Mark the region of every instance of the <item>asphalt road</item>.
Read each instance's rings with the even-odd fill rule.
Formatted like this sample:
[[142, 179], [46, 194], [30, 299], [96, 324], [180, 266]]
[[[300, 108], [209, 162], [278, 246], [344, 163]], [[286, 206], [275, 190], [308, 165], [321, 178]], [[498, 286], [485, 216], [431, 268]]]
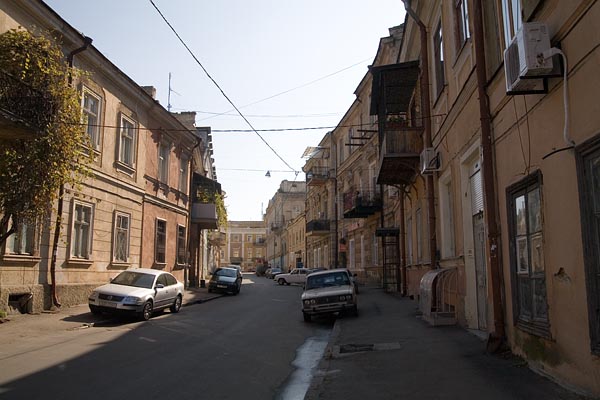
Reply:
[[117, 319], [108, 319], [87, 329], [54, 333], [51, 339], [42, 337], [33, 345], [22, 346], [0, 361], [0, 399], [86, 399], [276, 399], [287, 400], [302, 398], [308, 381], [310, 366], [316, 364], [333, 326], [333, 321], [325, 319], [309, 324], [303, 323], [299, 299], [302, 289], [298, 286], [280, 286], [267, 279], [246, 274], [241, 292], [238, 296], [225, 296], [210, 302], [185, 306], [179, 314], [163, 313], [146, 322]]

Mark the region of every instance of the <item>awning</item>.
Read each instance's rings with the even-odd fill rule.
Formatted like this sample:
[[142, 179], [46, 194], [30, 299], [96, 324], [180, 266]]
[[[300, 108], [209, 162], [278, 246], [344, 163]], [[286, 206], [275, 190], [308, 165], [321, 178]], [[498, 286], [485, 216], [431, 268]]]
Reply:
[[372, 85], [370, 115], [382, 115], [403, 113], [408, 111], [410, 103], [420, 71], [419, 65], [419, 61], [412, 61], [408, 62], [371, 67], [370, 71], [373, 76]]

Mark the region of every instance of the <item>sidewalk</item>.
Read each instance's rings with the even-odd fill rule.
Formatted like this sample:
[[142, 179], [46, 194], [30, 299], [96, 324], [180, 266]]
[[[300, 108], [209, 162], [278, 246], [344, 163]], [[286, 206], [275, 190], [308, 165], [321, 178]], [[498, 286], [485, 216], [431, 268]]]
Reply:
[[[91, 314], [87, 304], [83, 304], [78, 306], [68, 307], [63, 307], [54, 311], [47, 311], [37, 314], [25, 314], [9, 315], [4, 323], [0, 323], [0, 336], [4, 346], [9, 342], [29, 337], [33, 338], [51, 334], [58, 331], [73, 330], [104, 322], [111, 317], [107, 315], [95, 316]], [[188, 288], [185, 292], [182, 306], [185, 307], [190, 305], [202, 303], [221, 297], [221, 294], [208, 293], [208, 288]]]
[[510, 354], [492, 355], [486, 353], [484, 341], [459, 327], [432, 327], [418, 316], [416, 301], [384, 293], [381, 289], [361, 288], [358, 317], [338, 317], [328, 348], [305, 399], [397, 399], [499, 399], [583, 399], [530, 370], [522, 360]]

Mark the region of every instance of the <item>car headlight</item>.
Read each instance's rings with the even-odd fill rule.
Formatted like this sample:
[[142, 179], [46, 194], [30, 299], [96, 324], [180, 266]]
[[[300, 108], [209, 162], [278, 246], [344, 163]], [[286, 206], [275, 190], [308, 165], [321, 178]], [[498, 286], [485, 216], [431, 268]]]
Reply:
[[123, 303], [135, 304], [139, 304], [141, 301], [142, 300], [138, 297], [132, 296], [128, 296], [123, 299]]
[[98, 297], [99, 293], [97, 291], [93, 291], [89, 296], [89, 300], [94, 300], [98, 299]]
[[314, 299], [306, 299], [308, 300], [304, 300], [304, 304], [308, 306], [309, 305], [314, 305], [316, 304], [316, 300]]
[[342, 295], [339, 297], [340, 301], [347, 301], [345, 300], [349, 301], [353, 298], [352, 297], [351, 295]]

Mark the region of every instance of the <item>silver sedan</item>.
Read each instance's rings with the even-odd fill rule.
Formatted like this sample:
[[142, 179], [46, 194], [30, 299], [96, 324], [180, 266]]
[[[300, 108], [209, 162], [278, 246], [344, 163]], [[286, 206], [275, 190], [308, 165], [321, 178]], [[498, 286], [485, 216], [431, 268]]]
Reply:
[[94, 289], [89, 298], [90, 311], [94, 314], [99, 314], [103, 312], [114, 313], [133, 313], [143, 320], [148, 320], [154, 311], [170, 308], [171, 312], [177, 313], [181, 307], [184, 291], [184, 285], [171, 274], [167, 272], [150, 269], [135, 269], [123, 271], [107, 284]]

